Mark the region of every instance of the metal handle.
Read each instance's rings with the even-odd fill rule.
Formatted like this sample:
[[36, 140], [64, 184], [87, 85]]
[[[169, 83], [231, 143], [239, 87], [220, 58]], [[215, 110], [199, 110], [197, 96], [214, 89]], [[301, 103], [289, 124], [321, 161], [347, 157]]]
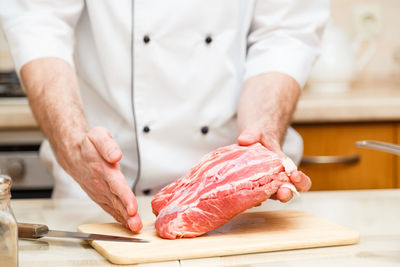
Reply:
[[396, 155], [400, 155], [400, 146], [395, 144], [385, 142], [370, 140], [364, 140], [362, 141], [358, 141], [354, 144], [359, 147], [368, 148], [386, 152], [391, 153]]
[[41, 224], [19, 223], [17, 223], [18, 227], [18, 237], [21, 238], [39, 238], [48, 233], [49, 232], [49, 228], [45, 225]]
[[301, 161], [301, 164], [351, 164], [356, 163], [360, 161], [360, 156], [358, 155], [350, 155], [348, 156], [304, 156]]

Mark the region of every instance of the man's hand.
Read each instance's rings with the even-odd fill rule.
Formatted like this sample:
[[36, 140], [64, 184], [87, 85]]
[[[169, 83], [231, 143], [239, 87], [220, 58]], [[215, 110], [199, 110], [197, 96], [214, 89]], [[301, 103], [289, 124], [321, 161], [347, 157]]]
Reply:
[[[263, 133], [259, 128], [255, 127], [250, 127], [242, 132], [239, 136], [237, 141], [239, 145], [248, 146], [254, 144], [258, 142], [270, 150], [274, 152], [283, 157], [286, 157], [282, 151], [280, 146], [277, 140], [273, 137]], [[309, 190], [311, 186], [311, 180], [305, 175], [296, 173], [290, 177], [291, 182], [295, 185], [296, 189], [301, 192], [305, 192]], [[270, 198], [279, 200], [282, 202], [288, 202], [292, 197], [292, 191], [288, 188], [282, 187]]]
[[79, 92], [77, 79], [74, 69], [64, 60], [56, 58], [40, 58], [31, 61], [23, 66], [20, 74], [34, 115], [42, 130], [48, 139], [59, 163], [80, 185], [87, 194], [107, 212], [112, 215], [115, 219], [134, 232], [139, 232], [142, 227], [142, 223], [138, 214], [136, 200], [123, 175], [120, 170], [118, 163], [122, 156], [121, 150], [106, 129], [98, 127], [89, 131], [88, 125], [84, 114]]
[[122, 157], [122, 153], [118, 145], [112, 138], [108, 130], [101, 127], [96, 127], [91, 130], [85, 135], [82, 138], [80, 147], [74, 151], [68, 153], [68, 159], [58, 157], [58, 159], [65, 169], [80, 185], [90, 198], [102, 207], [107, 212], [112, 215], [115, 219], [135, 233], [139, 232], [143, 226], [137, 211], [138, 209], [136, 199], [125, 178], [121, 171], [118, 163]]
[[259, 142], [264, 146], [270, 150], [275, 152], [279, 154], [284, 154], [281, 150], [279, 142], [278, 142], [276, 137], [271, 137], [273, 136], [265, 134], [257, 127], [249, 127], [244, 130], [239, 136], [237, 140], [239, 145], [246, 146], [248, 146], [256, 143]]
[[[272, 72], [258, 75], [247, 79], [243, 85], [243, 88], [238, 111], [238, 121], [240, 133], [237, 141], [239, 145], [247, 146], [259, 142], [267, 148], [285, 157], [281, 149], [281, 144], [292, 114], [295, 108], [300, 91], [298, 83], [291, 77], [282, 73]], [[297, 175], [292, 175], [290, 178], [292, 182], [300, 192], [308, 191], [311, 186], [311, 181], [307, 176]], [[292, 197], [292, 192], [287, 188], [280, 188], [272, 198], [285, 202], [289, 201]]]

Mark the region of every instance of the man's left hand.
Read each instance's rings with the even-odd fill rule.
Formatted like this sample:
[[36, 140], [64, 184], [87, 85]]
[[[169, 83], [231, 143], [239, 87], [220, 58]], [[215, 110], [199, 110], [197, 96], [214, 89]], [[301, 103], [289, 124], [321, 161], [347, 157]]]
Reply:
[[[268, 149], [274, 152], [283, 157], [287, 156], [282, 152], [280, 144], [278, 140], [275, 136], [266, 134], [261, 131], [258, 127], [249, 127], [242, 132], [239, 136], [237, 140], [239, 145], [248, 146], [259, 142]], [[295, 185], [296, 189], [301, 192], [305, 192], [309, 190], [311, 186], [311, 180], [305, 175], [297, 174], [299, 175], [292, 175], [290, 178], [291, 182]], [[279, 200], [282, 202], [288, 202], [292, 197], [292, 193], [290, 189], [282, 187], [270, 198]]]

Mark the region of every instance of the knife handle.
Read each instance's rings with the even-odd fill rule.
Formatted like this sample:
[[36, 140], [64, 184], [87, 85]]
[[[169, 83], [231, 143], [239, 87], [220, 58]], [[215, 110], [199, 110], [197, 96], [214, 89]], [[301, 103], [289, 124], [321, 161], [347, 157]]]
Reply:
[[21, 223], [17, 223], [18, 227], [18, 237], [21, 238], [36, 238], [36, 239], [41, 237], [47, 233], [48, 233], [49, 229], [46, 225], [40, 224]]

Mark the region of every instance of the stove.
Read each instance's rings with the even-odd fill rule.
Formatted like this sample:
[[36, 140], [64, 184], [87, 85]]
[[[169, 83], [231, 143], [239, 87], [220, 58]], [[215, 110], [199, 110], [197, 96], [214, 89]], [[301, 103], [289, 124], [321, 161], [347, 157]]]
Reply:
[[3, 73], [0, 72], [0, 97], [26, 97], [25, 93], [23, 91], [22, 87], [19, 82], [17, 74], [15, 72]]
[[51, 197], [54, 181], [53, 177], [49, 172], [46, 167], [41, 161], [39, 157], [39, 151], [40, 145], [44, 137], [39, 130], [21, 130], [4, 131], [0, 131], [0, 172], [9, 175], [12, 179], [12, 185], [11, 190], [12, 198], [47, 198]]
[[[54, 181], [52, 176], [39, 158], [39, 149], [44, 137], [39, 129], [2, 128], [0, 131], [0, 173], [7, 174], [12, 178], [12, 185], [11, 190], [12, 198], [47, 198], [51, 196]], [[26, 107], [28, 102], [20, 84], [17, 76], [15, 72], [0, 73], [0, 106], [7, 112], [8, 108]]]

